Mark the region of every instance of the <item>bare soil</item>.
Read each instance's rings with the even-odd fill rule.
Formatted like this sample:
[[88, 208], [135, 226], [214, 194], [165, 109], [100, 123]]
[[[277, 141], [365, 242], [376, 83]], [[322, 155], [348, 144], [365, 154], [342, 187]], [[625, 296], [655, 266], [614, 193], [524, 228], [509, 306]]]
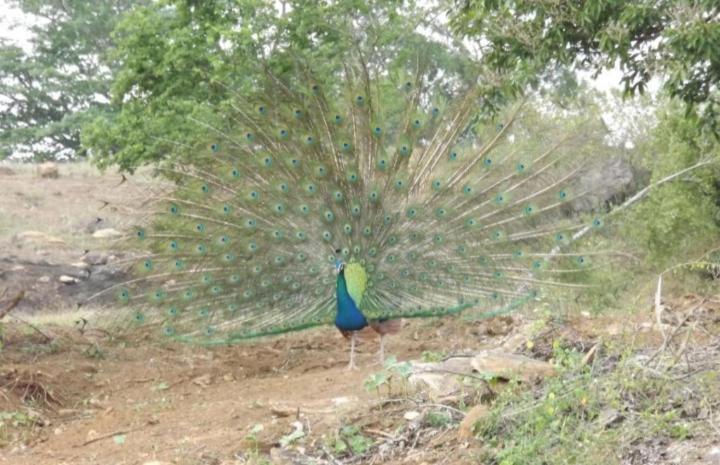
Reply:
[[[152, 182], [146, 179], [121, 181], [117, 174], [76, 173], [63, 166], [60, 179], [40, 180], [30, 171], [11, 176], [1, 176], [0, 289], [0, 309], [16, 292], [25, 291], [28, 297], [2, 321], [4, 334], [0, 354], [0, 416], [0, 464], [149, 464], [206, 465], [280, 463], [312, 463], [310, 453], [323, 463], [367, 463], [349, 458], [339, 462], [330, 449], [343, 425], [359, 425], [364, 436], [380, 440], [393, 436], [409, 407], [394, 408], [387, 398], [362, 386], [368, 376], [380, 370], [376, 363], [377, 340], [369, 336], [361, 340], [358, 371], [346, 371], [348, 343], [334, 328], [322, 328], [237, 346], [206, 348], [144, 340], [114, 341], [97, 328], [82, 328], [62, 319], [65, 313], [72, 315], [72, 303], [92, 279], [81, 275], [77, 284], [65, 285], [57, 279], [89, 250], [109, 251], [114, 244], [91, 238], [98, 217], [105, 227], [121, 228], [138, 219]], [[549, 358], [553, 341], [558, 340], [586, 352], [599, 340], [632, 338], [635, 344], [658, 347], [663, 339], [654, 328], [652, 312], [633, 316], [573, 317], [560, 326], [550, 326], [530, 338], [531, 314], [472, 322], [456, 318], [408, 321], [400, 334], [388, 340], [387, 352], [402, 360], [420, 359], [424, 353], [457, 354], [500, 346], [542, 359]], [[413, 444], [405, 444], [402, 458], [388, 452], [386, 461], [375, 456], [374, 463], [477, 463], [478, 442], [457, 439], [454, 425], [436, 429]], [[19, 232], [34, 230], [63, 240], [31, 243], [17, 239]], [[279, 442], [299, 428], [305, 435], [289, 457]], [[46, 313], [57, 315], [57, 321], [41, 325], [34, 322]], [[709, 317], [717, 331], [720, 309]], [[715, 341], [712, 332], [696, 343]], [[22, 411], [22, 421], [6, 414]]]

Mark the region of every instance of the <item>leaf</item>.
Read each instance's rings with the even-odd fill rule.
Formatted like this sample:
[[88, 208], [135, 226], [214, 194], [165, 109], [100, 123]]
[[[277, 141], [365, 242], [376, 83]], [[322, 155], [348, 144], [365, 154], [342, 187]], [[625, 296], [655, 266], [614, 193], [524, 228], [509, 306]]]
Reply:
[[388, 377], [385, 372], [380, 372], [370, 375], [364, 382], [364, 386], [366, 390], [370, 391], [377, 390], [381, 386], [387, 383]]
[[289, 434], [280, 438], [279, 442], [282, 447], [286, 447], [299, 439], [304, 438], [305, 434], [301, 429], [297, 429]]
[[113, 436], [113, 440], [116, 444], [121, 445], [123, 445], [124, 444], [126, 439], [126, 435], [122, 434], [118, 434], [118, 435]]
[[167, 390], [171, 387], [170, 386], [169, 384], [165, 382], [161, 382], [153, 387], [153, 390], [158, 391], [162, 391]]

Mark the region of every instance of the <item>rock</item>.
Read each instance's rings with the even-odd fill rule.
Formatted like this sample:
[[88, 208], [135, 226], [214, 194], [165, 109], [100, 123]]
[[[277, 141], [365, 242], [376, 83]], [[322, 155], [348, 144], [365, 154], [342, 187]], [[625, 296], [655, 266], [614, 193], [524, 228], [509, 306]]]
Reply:
[[411, 368], [412, 372], [409, 378], [410, 384], [425, 391], [433, 397], [444, 397], [456, 394], [463, 390], [463, 380], [462, 374], [472, 374], [471, 357], [454, 357], [441, 362], [424, 363], [422, 362], [411, 362]]
[[6, 166], [0, 166], [0, 176], [11, 176], [16, 174], [15, 171], [10, 168]]
[[103, 218], [97, 217], [92, 220], [85, 223], [83, 227], [83, 231], [88, 234], [92, 234], [96, 231], [103, 229], [107, 229], [111, 227], [110, 222]]
[[473, 369], [480, 373], [506, 379], [518, 378], [525, 382], [535, 379], [556, 375], [556, 370], [552, 365], [546, 362], [519, 355], [490, 350], [486, 350], [477, 354], [470, 362]]
[[105, 228], [103, 229], [99, 229], [92, 233], [92, 238], [113, 238], [122, 236], [123, 234], [115, 229], [111, 228]]
[[585, 193], [570, 203], [570, 209], [574, 212], [588, 212], [611, 205], [618, 205], [644, 185], [646, 185], [649, 177], [649, 173], [641, 171], [632, 166], [627, 160], [621, 157], [615, 157], [599, 161], [587, 167], [577, 178], [573, 186], [573, 191]]
[[461, 422], [458, 428], [457, 436], [459, 440], [466, 440], [474, 438], [474, 428], [476, 423], [482, 418], [488, 415], [490, 410], [488, 406], [482, 404], [478, 404], [469, 411]]
[[75, 284], [79, 282], [79, 279], [76, 278], [71, 276], [66, 275], [62, 275], [57, 279], [62, 283], [68, 285], [70, 285]]
[[48, 283], [51, 281], [51, 277], [46, 275], [39, 277], [37, 281], [40, 283]]
[[274, 405], [270, 407], [270, 412], [274, 415], [278, 417], [283, 418], [293, 416], [299, 416], [299, 408], [295, 408], [284, 406], [278, 405]]
[[271, 462], [274, 465], [293, 465], [299, 463], [293, 455], [292, 451], [276, 447], [271, 448], [269, 453]]
[[703, 459], [708, 465], [720, 465], [720, 445], [712, 447], [704, 454]]
[[100, 265], [104, 265], [108, 263], [109, 258], [107, 254], [96, 252], [88, 252], [82, 257], [82, 261], [90, 265], [96, 266]]
[[81, 413], [79, 410], [75, 409], [64, 408], [58, 410], [57, 413], [61, 418], [65, 418], [65, 419], [77, 416]]
[[65, 246], [65, 242], [61, 239], [47, 234], [39, 231], [26, 231], [18, 233], [14, 236], [14, 240], [19, 242], [40, 244], [41, 245], [51, 245], [56, 246], [61, 245]]
[[199, 386], [204, 388], [207, 387], [212, 384], [212, 378], [210, 374], [209, 373], [197, 377], [192, 380], [193, 383]]
[[42, 178], [51, 179], [55, 179], [59, 178], [59, 169], [57, 164], [52, 162], [48, 162], [38, 165], [37, 169], [38, 175]]
[[90, 266], [89, 265], [89, 264], [83, 261], [79, 261], [81, 262], [77, 262], [71, 263], [71, 266], [78, 268], [82, 270], [88, 270]]
[[405, 420], [412, 421], [416, 419], [420, 416], [420, 413], [416, 411], [407, 411], [403, 416]]
[[624, 418], [622, 414], [618, 410], [611, 408], [607, 408], [602, 410], [598, 416], [597, 420], [603, 427], [607, 427], [621, 422]]
[[334, 406], [337, 406], [349, 404], [354, 402], [358, 399], [354, 397], [347, 397], [343, 396], [341, 397], [336, 397], [331, 399], [331, 401]]

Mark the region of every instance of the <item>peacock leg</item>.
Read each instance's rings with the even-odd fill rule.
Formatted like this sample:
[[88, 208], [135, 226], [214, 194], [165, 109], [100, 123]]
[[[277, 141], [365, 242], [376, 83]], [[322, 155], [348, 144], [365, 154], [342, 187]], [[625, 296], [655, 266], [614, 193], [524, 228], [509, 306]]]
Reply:
[[380, 345], [378, 355], [380, 364], [384, 363], [384, 346], [385, 334], [381, 334], [380, 337]]
[[350, 356], [350, 360], [348, 366], [347, 365], [347, 370], [357, 370], [357, 366], [355, 364], [355, 352], [356, 332], [352, 330], [351, 337]]

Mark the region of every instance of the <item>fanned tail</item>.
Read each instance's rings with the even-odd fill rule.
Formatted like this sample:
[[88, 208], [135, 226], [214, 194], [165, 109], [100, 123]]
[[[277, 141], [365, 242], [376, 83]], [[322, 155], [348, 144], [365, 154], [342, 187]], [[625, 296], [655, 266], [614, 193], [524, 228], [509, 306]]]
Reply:
[[177, 144], [178, 161], [161, 166], [161, 173], [178, 183], [175, 192], [155, 200], [157, 212], [152, 223], [133, 232], [139, 248], [148, 252], [134, 268], [136, 278], [103, 291], [116, 296], [121, 316], [131, 315], [130, 329], [147, 328], [167, 336], [194, 342], [226, 343], [332, 323], [335, 310], [333, 266], [337, 258], [361, 264], [368, 279], [361, 308], [371, 320], [455, 314], [466, 309], [512, 309], [535, 298], [544, 286], [583, 287], [567, 277], [587, 267], [588, 257], [568, 249], [573, 232], [589, 224], [599, 228], [604, 221], [569, 214], [569, 202], [588, 193], [577, 190], [576, 178], [587, 162], [590, 124], [566, 133], [550, 118], [519, 104], [509, 109], [502, 123], [478, 123], [481, 103], [475, 83], [459, 83], [452, 99], [432, 94], [427, 70], [418, 65], [403, 76], [389, 76], [360, 60], [346, 64], [332, 82], [318, 82], [307, 64], [287, 79], [270, 74], [251, 94], [238, 94], [224, 106], [206, 106], [207, 119], [194, 119], [207, 135], [194, 146]]

